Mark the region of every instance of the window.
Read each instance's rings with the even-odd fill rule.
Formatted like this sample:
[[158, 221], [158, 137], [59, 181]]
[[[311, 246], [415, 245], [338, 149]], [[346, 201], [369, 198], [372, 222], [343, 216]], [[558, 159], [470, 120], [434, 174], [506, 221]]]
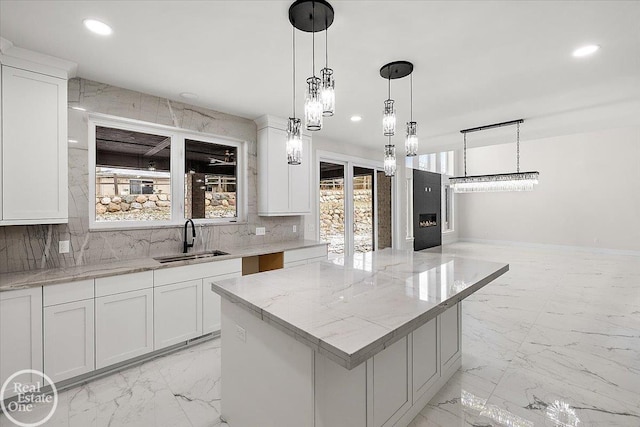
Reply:
[[186, 218], [201, 222], [234, 222], [244, 219], [245, 194], [243, 190], [245, 157], [245, 143], [153, 124], [96, 115], [90, 119], [89, 167], [91, 200], [90, 207], [90, 228], [139, 227], [183, 224]]
[[171, 217], [171, 136], [102, 126], [95, 126], [95, 222], [132, 221], [169, 221]]
[[218, 144], [186, 139], [185, 144], [185, 195], [185, 218], [237, 218], [237, 205], [236, 201], [237, 195], [237, 148]]

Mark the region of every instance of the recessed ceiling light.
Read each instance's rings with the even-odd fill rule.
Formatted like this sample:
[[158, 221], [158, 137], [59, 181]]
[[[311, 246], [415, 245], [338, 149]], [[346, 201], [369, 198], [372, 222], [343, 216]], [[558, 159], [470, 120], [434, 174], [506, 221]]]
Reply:
[[573, 56], [576, 57], [583, 57], [588, 56], [594, 53], [600, 49], [600, 46], [596, 45], [586, 45], [581, 47], [574, 50], [573, 52]]
[[353, 122], [358, 122], [362, 120], [362, 117], [358, 115], [355, 115], [350, 118], [350, 120]]
[[197, 99], [198, 97], [198, 95], [194, 93], [188, 92], [184, 92], [180, 93], [180, 95], [182, 98], [189, 99]]
[[106, 36], [111, 35], [113, 31], [111, 27], [103, 22], [93, 19], [85, 19], [83, 22], [86, 28], [95, 33], [101, 35]]
[[74, 110], [81, 111], [86, 111], [86, 109], [82, 107], [76, 106], [71, 106], [70, 108]]
[[73, 144], [78, 143], [78, 141], [74, 139], [68, 139], [68, 142]]

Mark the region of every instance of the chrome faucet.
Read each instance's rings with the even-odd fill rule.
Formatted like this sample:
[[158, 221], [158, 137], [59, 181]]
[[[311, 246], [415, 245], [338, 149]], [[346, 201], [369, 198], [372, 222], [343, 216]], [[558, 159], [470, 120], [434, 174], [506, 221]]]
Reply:
[[[191, 219], [187, 219], [185, 223], [184, 230], [183, 252], [183, 253], [187, 253], [189, 248], [194, 246], [196, 235], [195, 226], [192, 220]], [[187, 230], [189, 222], [191, 224], [192, 232], [192, 239], [191, 243], [187, 243]]]

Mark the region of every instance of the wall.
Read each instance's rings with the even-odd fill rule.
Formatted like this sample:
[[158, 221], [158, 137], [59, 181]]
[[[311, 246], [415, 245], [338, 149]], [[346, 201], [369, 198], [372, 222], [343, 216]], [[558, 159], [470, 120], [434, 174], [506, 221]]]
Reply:
[[[69, 109], [69, 138], [78, 140], [78, 144], [69, 144], [69, 223], [62, 225], [48, 225], [0, 227], [0, 272], [12, 272], [48, 267], [63, 267], [177, 253], [182, 251], [183, 227], [168, 227], [149, 229], [103, 231], [89, 231], [87, 124], [87, 113]], [[89, 111], [177, 127], [215, 135], [237, 138], [248, 142], [248, 223], [197, 227], [198, 239], [194, 250], [246, 244], [257, 244], [275, 241], [300, 239], [303, 233], [292, 233], [292, 226], [303, 227], [302, 217], [257, 217], [257, 189], [256, 124], [251, 120], [83, 79], [71, 79], [69, 83], [69, 106], [81, 106]], [[71, 250], [70, 254], [58, 254], [58, 244], [59, 240], [71, 240]], [[266, 226], [266, 236], [255, 236], [256, 226]]]
[[[521, 142], [521, 171], [536, 170], [540, 171], [540, 183], [533, 192], [457, 194], [457, 222], [461, 239], [471, 239], [582, 247], [628, 251], [640, 251], [640, 127], [633, 127], [586, 133]], [[467, 161], [469, 175], [508, 172], [515, 170], [515, 143], [470, 149]]]

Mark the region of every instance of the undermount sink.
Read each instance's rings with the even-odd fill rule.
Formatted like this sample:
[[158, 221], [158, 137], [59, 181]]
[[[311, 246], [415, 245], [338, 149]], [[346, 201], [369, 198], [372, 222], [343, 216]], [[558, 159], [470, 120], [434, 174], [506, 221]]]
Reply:
[[154, 260], [155, 260], [162, 264], [183, 261], [199, 259], [217, 257], [215, 256], [230, 255], [227, 253], [222, 251], [216, 250], [208, 251], [196, 253], [191, 253], [175, 255], [159, 257], [155, 257]]

